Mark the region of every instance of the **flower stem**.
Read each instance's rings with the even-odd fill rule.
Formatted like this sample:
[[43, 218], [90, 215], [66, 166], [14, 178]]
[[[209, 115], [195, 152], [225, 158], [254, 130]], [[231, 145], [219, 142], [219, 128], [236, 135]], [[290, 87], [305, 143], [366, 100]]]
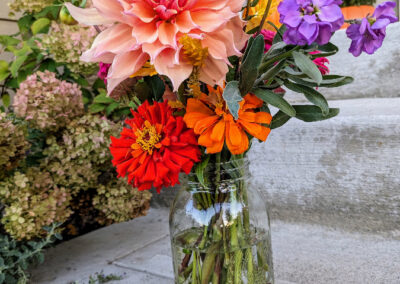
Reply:
[[257, 34], [259, 34], [263, 28], [265, 22], [268, 16], [269, 12], [270, 9], [272, 4], [272, 0], [268, 0], [267, 6], [264, 12], [263, 17], [260, 24], [259, 28], [257, 32]]

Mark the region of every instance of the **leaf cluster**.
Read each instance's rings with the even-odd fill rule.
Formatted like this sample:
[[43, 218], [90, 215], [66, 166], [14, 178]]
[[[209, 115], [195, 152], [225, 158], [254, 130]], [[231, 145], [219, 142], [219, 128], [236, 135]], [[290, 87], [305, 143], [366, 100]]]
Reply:
[[[285, 44], [282, 36], [285, 30], [284, 24], [277, 32], [270, 49], [264, 55], [264, 39], [262, 35], [250, 38], [239, 68], [239, 76], [227, 83], [223, 96], [232, 115], [238, 117], [239, 103], [246, 94], [252, 93], [265, 102], [265, 108], [268, 112], [270, 106], [276, 107], [278, 111], [273, 117], [270, 127], [274, 129], [283, 125], [293, 117], [306, 122], [313, 122], [328, 119], [338, 115], [340, 109], [330, 108], [326, 99], [320, 91], [320, 87], [332, 88], [351, 83], [353, 79], [347, 76], [333, 75], [322, 75], [316, 64], [312, 61], [317, 58], [332, 56], [338, 52], [338, 47], [331, 43], [324, 45], [294, 46]], [[284, 92], [277, 92], [277, 88], [285, 88], [305, 97], [310, 103], [305, 105], [293, 105], [284, 98]]]
[[61, 224], [54, 224], [50, 227], [44, 228], [48, 233], [46, 238], [38, 241], [20, 242], [10, 238], [6, 235], [0, 233], [0, 284], [7, 283], [7, 284], [22, 283], [28, 283], [29, 275], [26, 271], [29, 266], [42, 263], [44, 260], [43, 249], [54, 242], [57, 239], [61, 239], [61, 236], [56, 231]]

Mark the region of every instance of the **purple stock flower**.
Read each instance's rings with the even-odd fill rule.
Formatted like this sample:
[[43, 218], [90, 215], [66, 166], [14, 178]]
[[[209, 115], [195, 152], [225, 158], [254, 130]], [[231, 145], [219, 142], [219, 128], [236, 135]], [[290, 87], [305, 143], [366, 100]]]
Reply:
[[372, 54], [378, 49], [382, 46], [383, 41], [386, 35], [386, 28], [389, 24], [397, 21], [394, 8], [395, 8], [396, 4], [395, 2], [385, 2], [377, 6], [372, 16], [368, 16], [360, 21], [351, 25], [346, 31], [347, 35], [352, 41], [349, 51], [355, 56], [359, 56], [363, 51], [368, 54]]
[[320, 45], [328, 43], [333, 33], [343, 25], [344, 21], [343, 15], [339, 6], [343, 2], [340, 0], [283, 0], [278, 7], [278, 11], [281, 15], [280, 22], [286, 25], [287, 29], [284, 35], [284, 40], [286, 44], [301, 45], [309, 45], [315, 42]]

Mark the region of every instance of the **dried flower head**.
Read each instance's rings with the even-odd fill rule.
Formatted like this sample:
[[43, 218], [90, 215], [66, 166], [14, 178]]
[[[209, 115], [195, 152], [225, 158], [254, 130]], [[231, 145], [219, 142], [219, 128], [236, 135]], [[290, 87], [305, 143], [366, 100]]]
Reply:
[[66, 126], [74, 118], [83, 114], [84, 109], [82, 99], [82, 94], [77, 84], [72, 84], [65, 81], [61, 81], [56, 78], [56, 74], [48, 71], [43, 72], [38, 72], [28, 77], [25, 81], [21, 83], [19, 88], [14, 98], [13, 106], [17, 116], [25, 118], [28, 121], [35, 127], [42, 130], [51, 131], [55, 131]]
[[67, 25], [53, 21], [49, 33], [43, 36], [42, 41], [39, 45], [44, 49], [48, 51], [55, 61], [65, 63], [72, 72], [87, 75], [95, 74], [98, 69], [98, 64], [80, 61], [80, 57], [83, 52], [90, 48], [97, 33], [96, 28], [80, 25]]
[[26, 12], [30, 13], [39, 12], [44, 8], [52, 4], [53, 4], [54, 0], [13, 0], [9, 5], [10, 10], [14, 12]]
[[20, 124], [14, 124], [11, 117], [4, 113], [0, 113], [0, 178], [8, 171], [16, 167], [19, 163], [21, 159], [25, 156], [25, 152], [29, 149], [29, 144], [26, 139], [26, 127]]
[[108, 149], [110, 142], [110, 136], [115, 135], [120, 131], [122, 127], [105, 118], [91, 115], [85, 115], [71, 122], [62, 133], [62, 139], [59, 139], [55, 136], [48, 136], [47, 141], [48, 146], [43, 153], [47, 156], [43, 161], [42, 166], [48, 169], [53, 175], [56, 183], [69, 188], [73, 194], [82, 189], [97, 188], [99, 183], [98, 179], [102, 173], [111, 170], [111, 156]]
[[69, 208], [70, 196], [68, 192], [65, 188], [56, 186], [49, 172], [45, 172], [38, 168], [29, 168], [25, 174], [17, 172], [12, 176], [0, 183], [0, 201], [5, 207], [3, 216], [1, 222], [4, 226], [5, 230], [14, 238], [19, 240], [24, 239], [29, 239], [42, 236], [46, 234], [42, 227], [48, 226], [55, 222], [65, 222], [72, 212]]
[[146, 215], [150, 205], [151, 193], [148, 191], [139, 191], [131, 186], [123, 179], [113, 179], [106, 185], [100, 185], [97, 190], [97, 196], [94, 197], [93, 202], [94, 207], [102, 213], [96, 220], [101, 224], [109, 224], [117, 222], [124, 222], [134, 218]]

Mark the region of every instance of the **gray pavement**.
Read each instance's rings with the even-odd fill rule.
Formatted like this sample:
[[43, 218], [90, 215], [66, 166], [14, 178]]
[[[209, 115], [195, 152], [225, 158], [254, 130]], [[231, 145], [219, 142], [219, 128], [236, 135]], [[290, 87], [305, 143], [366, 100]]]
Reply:
[[[89, 276], [102, 271], [106, 274], [112, 273], [123, 276], [122, 280], [112, 282], [123, 284], [168, 284], [173, 283], [173, 278], [170, 246], [168, 232], [168, 209], [151, 209], [147, 216], [124, 223], [110, 226], [80, 237], [62, 244], [48, 251], [45, 264], [33, 271], [33, 283], [44, 284], [66, 284], [74, 281], [87, 284]], [[330, 283], [347, 284], [358, 283], [362, 284], [369, 283], [400, 284], [400, 241], [376, 235], [371, 235], [340, 231], [314, 225], [302, 224], [292, 224], [279, 221], [272, 221], [272, 239], [276, 280], [277, 284], [305, 283], [310, 284]]]

